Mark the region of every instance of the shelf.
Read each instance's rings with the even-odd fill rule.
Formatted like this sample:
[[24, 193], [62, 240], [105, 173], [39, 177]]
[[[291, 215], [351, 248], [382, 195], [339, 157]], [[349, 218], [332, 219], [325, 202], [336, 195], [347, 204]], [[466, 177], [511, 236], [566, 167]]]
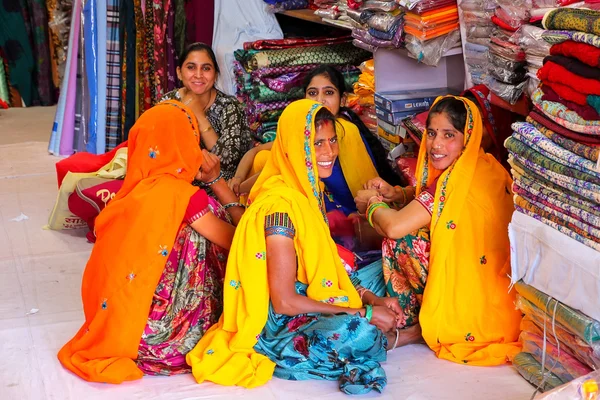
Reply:
[[340, 29], [344, 29], [351, 30], [351, 28], [338, 24], [334, 22], [329, 22], [328, 20], [324, 20], [320, 17], [316, 15], [313, 10], [307, 9], [301, 9], [297, 10], [289, 10], [276, 12], [279, 14], [310, 22], [328, 26], [332, 26]]
[[515, 113], [527, 117], [532, 107], [530, 99], [526, 95], [522, 95], [520, 99], [513, 105], [507, 102], [493, 93], [491, 93], [490, 100], [491, 104], [505, 109], [513, 113]]

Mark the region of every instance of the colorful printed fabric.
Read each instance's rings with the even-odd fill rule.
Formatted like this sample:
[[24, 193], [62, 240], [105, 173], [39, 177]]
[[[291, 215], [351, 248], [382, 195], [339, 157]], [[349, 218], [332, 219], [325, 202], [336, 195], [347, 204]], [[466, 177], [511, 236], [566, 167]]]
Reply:
[[259, 40], [252, 42], [245, 42], [243, 46], [245, 50], [277, 50], [289, 48], [304, 47], [310, 47], [323, 45], [350, 42], [351, 38], [350, 35], [344, 35], [346, 36], [334, 37], [304, 38], [289, 38], [283, 39]]
[[547, 42], [551, 44], [559, 44], [569, 40], [575, 42], [588, 44], [598, 48], [600, 48], [600, 37], [593, 34], [575, 31], [557, 30], [548, 30], [541, 34], [543, 39]]
[[36, 87], [39, 98], [35, 98], [33, 105], [37, 105], [48, 106], [56, 103], [54, 88], [51, 75], [50, 56], [48, 45], [49, 41], [48, 22], [46, 6], [46, 1], [40, 0], [21, 0], [21, 9], [29, 35], [35, 61], [35, 68], [33, 76], [33, 81]]
[[542, 85], [540, 88], [543, 92], [542, 100], [547, 101], [556, 102], [562, 104], [567, 108], [575, 112], [584, 120], [600, 120], [600, 115], [592, 106], [588, 105], [581, 105], [563, 98], [550, 87], [546, 85]]
[[600, 172], [597, 167], [596, 163], [577, 155], [558, 145], [543, 135], [531, 124], [519, 122], [520, 123], [514, 123], [512, 127], [516, 131], [513, 135], [515, 138], [525, 143], [545, 156], [568, 167], [572, 167], [593, 177], [600, 178]]
[[[214, 102], [206, 112], [206, 116], [219, 138], [210, 152], [220, 157], [221, 169], [224, 179], [228, 180], [232, 178], [243, 155], [250, 149], [252, 138], [252, 133], [248, 127], [244, 113], [239, 102], [233, 97], [225, 94], [218, 90]], [[181, 101], [181, 95], [178, 89], [166, 94], [160, 101], [173, 100]], [[199, 186], [199, 181], [194, 183]], [[203, 144], [200, 145], [204, 148]]]
[[[218, 319], [222, 312], [222, 291], [227, 255], [227, 251], [213, 244], [200, 235], [188, 224], [184, 224], [180, 229], [172, 250], [168, 258], [162, 275], [155, 291], [147, 322], [138, 351], [137, 365], [147, 375], [171, 375], [191, 372], [185, 360], [185, 356], [197, 343], [203, 335]], [[216, 201], [209, 197], [210, 210], [221, 219], [229, 222], [228, 214]]]
[[119, 18], [119, 0], [107, 0], [107, 43], [106, 47], [107, 51], [107, 74], [106, 83], [107, 87], [106, 100], [106, 151], [109, 151], [116, 147], [121, 141], [121, 126], [120, 122], [121, 110], [121, 64]]
[[276, 78], [265, 78], [263, 81], [270, 89], [279, 92], [287, 92], [301, 85], [306, 74], [295, 72], [282, 75]]
[[[282, 379], [293, 380], [321, 379], [339, 381], [340, 390], [348, 394], [361, 394], [373, 389], [381, 393], [387, 382], [385, 372], [379, 363], [386, 360], [386, 350], [387, 340], [384, 334], [365, 319], [357, 315], [349, 314], [328, 315], [324, 314], [302, 314], [292, 317], [275, 313], [271, 304], [267, 322], [254, 348], [257, 352], [276, 362], [275, 376]], [[307, 285], [296, 282], [296, 293], [306, 296]]]
[[536, 121], [531, 116], [527, 116], [526, 121], [531, 124], [541, 133], [558, 145], [572, 152], [593, 162], [597, 162], [600, 155], [600, 147], [589, 146], [572, 140], [554, 132], [548, 128]]
[[429, 228], [423, 228], [399, 240], [384, 239], [382, 246], [383, 266], [383, 273], [387, 295], [397, 298], [403, 313], [401, 320], [402, 326], [411, 326], [417, 324], [429, 268], [430, 244]]
[[517, 139], [513, 136], [506, 141], [505, 143], [510, 152], [516, 155], [517, 159], [521, 158], [527, 161], [526, 166], [531, 169], [530, 164], [541, 176], [548, 172], [548, 176], [551, 176], [566, 183], [569, 183], [591, 191], [596, 190], [600, 197], [600, 186], [598, 186], [599, 179], [577, 170], [558, 163], [548, 158]]
[[550, 30], [570, 30], [579, 31], [596, 35], [600, 35], [600, 12], [595, 10], [568, 8], [558, 8], [552, 10], [545, 14], [542, 22], [545, 29]]
[[516, 193], [525, 197], [530, 196], [534, 196], [540, 201], [545, 202], [561, 209], [579, 218], [583, 221], [600, 228], [600, 206], [592, 203], [568, 191], [557, 190], [547, 184], [532, 180], [526, 175], [519, 176], [515, 175], [515, 182], [513, 188]]
[[318, 64], [341, 65], [350, 64], [357, 65], [366, 60], [371, 58], [371, 54], [363, 50], [355, 48], [351, 43], [342, 43], [325, 46], [319, 46], [303, 48], [294, 48], [279, 50], [266, 50], [258, 52], [251, 56], [248, 64], [246, 68], [253, 71], [261, 68], [283, 66], [291, 66], [307, 64]]
[[291, 101], [300, 99], [304, 97], [303, 87], [296, 87], [292, 88], [289, 92], [278, 92], [271, 89], [262, 83], [258, 85], [254, 85], [249, 95], [251, 100], [257, 102], [263, 103], [281, 101]]
[[580, 235], [574, 231], [566, 227], [563, 221], [557, 221], [552, 219], [548, 219], [541, 215], [537, 212], [516, 205], [515, 207], [516, 211], [531, 217], [552, 228], [587, 246], [595, 250], [600, 251], [600, 244], [584, 237]]
[[530, 111], [529, 117], [550, 130], [562, 136], [583, 144], [595, 145], [600, 144], [600, 137], [596, 136], [588, 135], [573, 131], [557, 123], [552, 119], [545, 115], [544, 112], [535, 107]]
[[554, 173], [549, 171], [544, 172], [544, 170], [534, 163], [529, 163], [524, 159], [512, 153], [509, 155], [509, 163], [513, 170], [513, 175], [518, 176], [517, 174], [526, 175], [535, 180], [540, 180], [545, 186], [555, 186], [566, 189], [576, 195], [594, 203], [598, 203], [597, 198], [600, 198], [597, 194], [589, 190], [576, 185], [566, 180], [566, 177]]
[[571, 308], [529, 285], [520, 281], [515, 284], [515, 288], [521, 296], [540, 309], [551, 313], [556, 316], [556, 321], [590, 345], [593, 345], [600, 341], [600, 322], [596, 321], [580, 312]]
[[568, 187], [563, 187], [539, 175], [532, 171], [527, 170], [524, 166], [513, 159], [511, 172], [517, 181], [517, 185], [534, 194], [538, 190], [541, 192], [548, 191], [553, 197], [556, 192], [560, 200], [590, 213], [596, 215], [600, 212], [600, 205], [583, 196], [575, 191], [573, 191]]
[[[544, 100], [541, 98], [545, 95], [540, 87], [532, 93], [531, 98], [536, 107], [543, 110], [547, 114], [557, 117], [578, 125], [586, 127], [596, 127], [600, 126], [600, 120], [586, 120], [582, 118], [574, 111], [567, 108], [563, 103]], [[600, 135], [600, 129], [594, 130]]]
[[570, 40], [553, 45], [550, 49], [550, 55], [560, 55], [576, 59], [592, 67], [600, 67], [600, 49], [594, 46], [585, 43], [581, 43]]
[[578, 221], [572, 223], [580, 229], [587, 230], [593, 237], [597, 232], [591, 230], [596, 230], [600, 229], [599, 219], [598, 215], [594, 215], [576, 207], [572, 207], [564, 201], [561, 201], [559, 192], [558, 199], [539, 193], [534, 194], [535, 190], [530, 190], [520, 187], [518, 181], [512, 186], [515, 193], [532, 204], [559, 217], [569, 221], [569, 217]]
[[[558, 116], [553, 115], [549, 112], [543, 109], [543, 104], [541, 105], [534, 102], [534, 107], [541, 112], [548, 118], [560, 125], [570, 130], [592, 136], [600, 136], [600, 127], [593, 125], [583, 125], [575, 123], [565, 119]], [[551, 107], [550, 109], [554, 111], [557, 108]]]
[[590, 241], [595, 242], [600, 246], [600, 230], [594, 228], [587, 224], [585, 224], [578, 220], [555, 210], [542, 204], [529, 199], [526, 199], [516, 194], [515, 199], [515, 205], [523, 209], [525, 209], [541, 217], [561, 225], [577, 234], [578, 235]]

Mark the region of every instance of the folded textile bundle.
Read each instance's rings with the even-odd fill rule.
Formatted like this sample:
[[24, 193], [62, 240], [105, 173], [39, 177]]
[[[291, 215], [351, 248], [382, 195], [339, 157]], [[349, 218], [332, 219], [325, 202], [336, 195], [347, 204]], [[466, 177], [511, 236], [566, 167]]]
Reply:
[[529, 353], [522, 352], [522, 353], [517, 354], [513, 360], [513, 364], [519, 373], [529, 382], [543, 392], [550, 390], [565, 383], [549, 371], [545, 369], [543, 371], [541, 364], [534, 359]]
[[[578, 335], [578, 331], [589, 319], [580, 313], [565, 306], [532, 287], [522, 282], [518, 282], [515, 286], [519, 294], [517, 297], [516, 306], [525, 316], [521, 323], [521, 331], [520, 340], [524, 346], [522, 356], [526, 355], [529, 361], [535, 360], [539, 366], [539, 371], [545, 370], [559, 381], [565, 383], [591, 372], [600, 362], [598, 355], [598, 343], [589, 343]], [[527, 380], [531, 377], [519, 368], [519, 363], [515, 361], [517, 369]], [[553, 382], [545, 390], [555, 386]], [[540, 305], [540, 300], [547, 301]]]
[[250, 127], [261, 141], [266, 142], [274, 140], [276, 134], [277, 122], [283, 110], [290, 102], [304, 97], [303, 84], [308, 73], [323, 64], [332, 65], [342, 73], [347, 87], [351, 87], [357, 81], [361, 71], [356, 67], [371, 54], [352, 46], [352, 36], [347, 35], [342, 37], [328, 38], [302, 38], [274, 40], [261, 40], [244, 44], [244, 49], [235, 50], [234, 74], [236, 78], [237, 96], [245, 106], [247, 120]]

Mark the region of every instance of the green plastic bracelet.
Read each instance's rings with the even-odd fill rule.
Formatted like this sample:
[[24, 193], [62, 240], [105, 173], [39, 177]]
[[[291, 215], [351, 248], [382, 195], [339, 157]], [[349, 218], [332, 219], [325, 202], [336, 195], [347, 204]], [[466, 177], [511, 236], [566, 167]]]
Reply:
[[371, 305], [365, 305], [365, 317], [369, 323], [370, 322], [371, 322], [372, 317], [373, 309]]

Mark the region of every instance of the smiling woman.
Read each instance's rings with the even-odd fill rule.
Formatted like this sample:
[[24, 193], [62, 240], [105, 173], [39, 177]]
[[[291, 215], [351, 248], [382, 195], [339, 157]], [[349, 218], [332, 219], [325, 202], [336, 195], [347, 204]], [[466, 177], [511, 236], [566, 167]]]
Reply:
[[[512, 181], [507, 172], [493, 156], [482, 150], [483, 122], [477, 106], [467, 98], [448, 96], [436, 100], [429, 113], [427, 131], [419, 151], [416, 188], [393, 187], [378, 178], [368, 183], [369, 190], [361, 191], [356, 200], [359, 210], [366, 213], [369, 223], [384, 236], [382, 277], [388, 296], [396, 299], [402, 309], [402, 326], [421, 325], [423, 338], [438, 357], [468, 365], [498, 365], [506, 362], [520, 350], [518, 341], [520, 313], [514, 309], [514, 293], [509, 292], [510, 249], [508, 238], [508, 224], [514, 209], [511, 189]], [[373, 295], [361, 289], [365, 301], [370, 301]]]
[[197, 118], [202, 136], [201, 147], [220, 157], [223, 176], [227, 181], [232, 178], [242, 157], [251, 146], [252, 136], [247, 124], [241, 104], [233, 97], [226, 95], [214, 87], [220, 71], [215, 55], [211, 47], [203, 43], [193, 43], [186, 48], [179, 59], [180, 63], [177, 69], [177, 75], [183, 87], [166, 94], [161, 101], [170, 100], [177, 100], [192, 109]]

